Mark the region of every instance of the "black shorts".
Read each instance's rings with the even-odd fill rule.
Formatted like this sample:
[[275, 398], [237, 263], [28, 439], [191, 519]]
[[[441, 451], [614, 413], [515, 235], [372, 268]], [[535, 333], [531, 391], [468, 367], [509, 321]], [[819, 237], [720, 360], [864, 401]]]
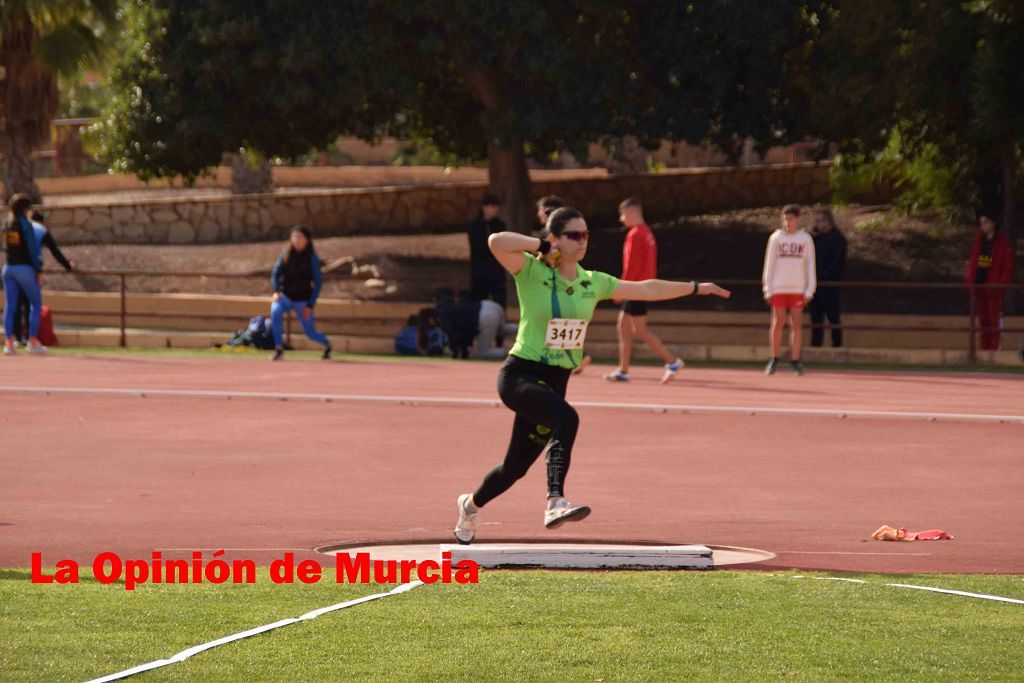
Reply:
[[528, 360], [509, 354], [499, 371], [498, 378], [498, 393], [504, 403], [513, 410], [519, 412], [514, 396], [517, 389], [523, 383], [546, 385], [560, 397], [564, 399], [571, 374], [570, 369]]
[[631, 301], [627, 300], [623, 302], [622, 311], [627, 314], [634, 316], [646, 316], [648, 312], [648, 302], [644, 301]]

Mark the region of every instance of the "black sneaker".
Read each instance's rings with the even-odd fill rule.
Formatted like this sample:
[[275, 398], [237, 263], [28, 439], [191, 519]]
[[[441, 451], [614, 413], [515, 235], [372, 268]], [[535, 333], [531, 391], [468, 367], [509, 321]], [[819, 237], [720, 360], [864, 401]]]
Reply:
[[284, 355], [284, 349], [279, 347], [275, 349], [271, 359], [273, 361], [278, 361], [282, 359]]
[[327, 345], [324, 350], [322, 356], [322, 360], [330, 360], [333, 349], [332, 345]]
[[765, 375], [771, 375], [775, 373], [780, 362], [779, 358], [771, 358], [765, 369]]
[[804, 373], [804, 368], [799, 360], [791, 360], [791, 365], [796, 374], [802, 376]]

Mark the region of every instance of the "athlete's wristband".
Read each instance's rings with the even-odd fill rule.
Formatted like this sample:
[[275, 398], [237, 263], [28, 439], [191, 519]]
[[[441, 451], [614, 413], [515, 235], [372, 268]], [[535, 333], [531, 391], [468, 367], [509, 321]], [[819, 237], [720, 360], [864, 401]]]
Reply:
[[693, 294], [696, 295], [700, 295], [700, 293], [699, 289], [700, 283], [694, 280], [695, 281], [691, 281], [691, 283], [693, 287]]
[[538, 248], [539, 254], [545, 255], [550, 252], [552, 247], [551, 243], [545, 240], [541, 239], [540, 241], [540, 245]]

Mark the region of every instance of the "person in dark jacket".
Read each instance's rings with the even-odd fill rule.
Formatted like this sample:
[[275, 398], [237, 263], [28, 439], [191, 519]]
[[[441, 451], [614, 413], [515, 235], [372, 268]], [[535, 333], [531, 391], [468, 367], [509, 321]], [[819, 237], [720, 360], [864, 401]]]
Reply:
[[496, 302], [488, 300], [480, 301], [454, 296], [451, 290], [440, 290], [435, 298], [435, 308], [420, 310], [421, 324], [420, 344], [421, 352], [425, 346], [423, 320], [430, 319], [437, 325], [453, 357], [457, 359], [466, 359], [470, 357], [470, 347], [474, 348], [471, 356], [480, 359], [505, 359], [508, 350], [494, 342], [498, 335], [515, 334], [519, 324], [507, 322], [504, 310]]
[[1002, 307], [1006, 284], [1010, 282], [1013, 268], [1013, 250], [1007, 237], [998, 231], [998, 225], [994, 215], [983, 211], [979, 216], [979, 228], [975, 235], [972, 252], [965, 275], [965, 282], [972, 291], [974, 308], [981, 329], [980, 350], [998, 350], [1001, 340], [1001, 329]]
[[466, 300], [460, 297], [457, 298], [451, 290], [441, 290], [435, 298], [435, 307], [433, 312], [438, 325], [447, 337], [449, 347], [454, 359], [469, 359], [469, 350], [479, 331], [479, 318], [480, 302], [475, 300]]
[[498, 216], [500, 209], [500, 201], [494, 194], [486, 194], [483, 198], [480, 212], [468, 228], [470, 251], [471, 288], [470, 297], [474, 300], [480, 301], [491, 299], [501, 305], [503, 309], [507, 307], [507, 296], [506, 275], [504, 270], [491, 253], [488, 247], [488, 238], [493, 234], [507, 230], [505, 223]]
[[272, 360], [280, 360], [284, 355], [283, 326], [284, 316], [290, 311], [294, 311], [307, 337], [313, 341], [324, 346], [322, 358], [329, 361], [333, 347], [325, 335], [316, 328], [313, 311], [322, 283], [321, 265], [314, 248], [309, 228], [299, 225], [292, 228], [289, 244], [284, 248], [273, 269], [271, 279], [274, 291], [271, 310], [271, 317], [275, 349]]
[[0, 224], [7, 264], [2, 269], [5, 303], [4, 311], [5, 355], [15, 354], [15, 313], [21, 293], [25, 293], [29, 301], [30, 313], [28, 353], [46, 354], [46, 349], [39, 341], [38, 334], [41, 317], [42, 300], [41, 296], [42, 264], [40, 249], [35, 230], [27, 215], [32, 203], [30, 197], [20, 193], [12, 196], [9, 205], [9, 213]]
[[826, 208], [816, 213], [812, 234], [814, 242], [816, 261], [816, 276], [818, 284], [815, 297], [811, 301], [810, 306], [812, 325], [811, 343], [813, 347], [822, 347], [825, 330], [821, 327], [826, 317], [831, 327], [832, 346], [838, 348], [843, 346], [843, 334], [840, 317], [840, 289], [827, 283], [841, 281], [846, 264], [848, 247], [846, 238], [837, 226], [833, 213]]
[[[40, 250], [40, 257], [42, 262], [42, 247], [46, 247], [67, 272], [72, 272], [75, 263], [66, 258], [53, 236], [45, 226], [45, 215], [39, 211], [33, 211], [30, 221], [32, 223]], [[30, 323], [29, 319], [30, 309], [30, 303], [24, 291], [22, 291], [15, 312], [15, 335], [19, 343], [25, 344], [29, 335]]]

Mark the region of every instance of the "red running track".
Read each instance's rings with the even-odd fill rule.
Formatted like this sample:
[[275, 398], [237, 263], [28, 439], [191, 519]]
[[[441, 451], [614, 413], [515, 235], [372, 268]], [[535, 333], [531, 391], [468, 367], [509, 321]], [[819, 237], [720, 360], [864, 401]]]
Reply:
[[[503, 455], [512, 414], [486, 405], [495, 395], [496, 364], [463, 362], [336, 362], [124, 357], [20, 357], [0, 362], [4, 420], [0, 469], [0, 566], [28, 566], [32, 551], [43, 551], [46, 566], [66, 557], [88, 562], [102, 549], [144, 559], [156, 548], [169, 557], [200, 549], [231, 549], [232, 554], [268, 561], [288, 548], [312, 557], [311, 548], [334, 542], [447, 539], [457, 494], [471, 489]], [[650, 412], [615, 408], [580, 408], [582, 422], [567, 494], [595, 508], [589, 520], [552, 533], [541, 526], [545, 489], [542, 465], [484, 511], [479, 538], [650, 540], [756, 547], [779, 554], [770, 565], [810, 569], [900, 572], [1024, 572], [1024, 546], [1018, 538], [1024, 522], [1024, 379], [1010, 376], [898, 373], [815, 373], [766, 377], [753, 370], [687, 369], [676, 383], [662, 387], [655, 368], [637, 368], [629, 386], [602, 382], [599, 367], [572, 381], [569, 399], [581, 402], [636, 403], [751, 408], [755, 413]], [[16, 387], [266, 392], [482, 399], [481, 405], [401, 405], [389, 402], [297, 400], [89, 393], [29, 393]], [[866, 539], [882, 523], [918, 529], [941, 527], [957, 536], [952, 542], [884, 543]], [[825, 409], [936, 413], [940, 419], [848, 417], [799, 412]], [[944, 417], [963, 413], [1014, 418], [1017, 422], [969, 421]], [[762, 408], [792, 408], [791, 415], [758, 413]]]

